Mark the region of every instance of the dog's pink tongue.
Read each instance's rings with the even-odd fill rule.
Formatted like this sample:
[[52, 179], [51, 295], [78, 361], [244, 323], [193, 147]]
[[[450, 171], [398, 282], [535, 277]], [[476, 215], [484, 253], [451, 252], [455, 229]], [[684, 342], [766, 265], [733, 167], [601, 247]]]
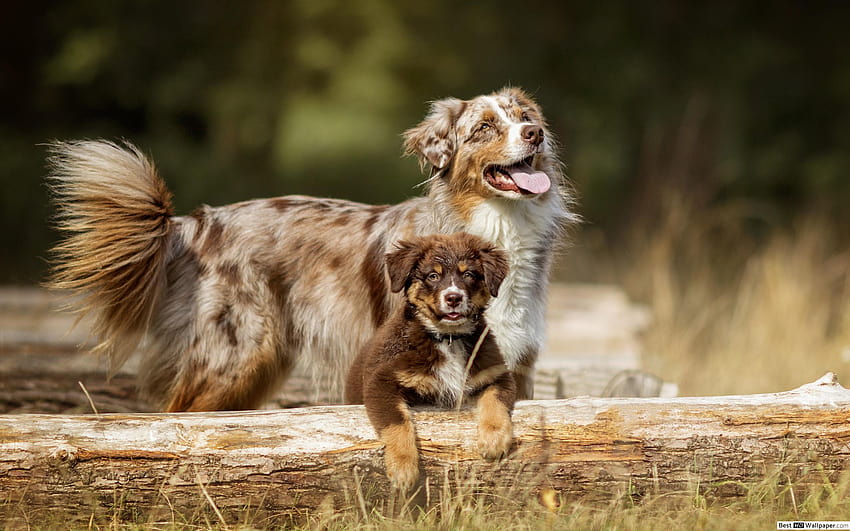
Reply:
[[519, 188], [533, 194], [540, 194], [545, 192], [550, 189], [551, 184], [549, 178], [544, 172], [536, 171], [528, 164], [521, 163], [510, 167], [506, 168], [511, 177]]

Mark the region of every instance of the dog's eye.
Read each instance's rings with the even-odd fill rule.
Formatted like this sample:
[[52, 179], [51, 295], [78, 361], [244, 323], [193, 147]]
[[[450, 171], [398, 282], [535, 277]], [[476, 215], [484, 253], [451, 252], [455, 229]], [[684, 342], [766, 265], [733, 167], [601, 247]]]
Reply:
[[472, 271], [468, 271], [468, 270], [463, 273], [463, 277], [466, 279], [470, 280], [474, 280], [476, 278], [474, 273]]
[[440, 279], [440, 275], [439, 274], [435, 272], [432, 272], [426, 276], [427, 280], [432, 281], [437, 281]]
[[524, 122], [529, 122], [531, 121], [530, 117], [527, 112], [523, 112], [521, 116], [521, 120]]
[[485, 122], [479, 125], [479, 131], [484, 131], [488, 130], [491, 126], [489, 123]]

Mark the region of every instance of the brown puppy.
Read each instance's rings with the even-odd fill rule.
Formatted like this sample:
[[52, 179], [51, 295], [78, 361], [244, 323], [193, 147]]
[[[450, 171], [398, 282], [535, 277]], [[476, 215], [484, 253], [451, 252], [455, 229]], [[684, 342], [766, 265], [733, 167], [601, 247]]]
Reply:
[[515, 382], [485, 321], [483, 313], [491, 297], [495, 297], [509, 269], [506, 255], [478, 237], [465, 233], [434, 235], [398, 242], [396, 250], [385, 256], [393, 293], [404, 290], [405, 301], [376, 332], [354, 361], [347, 379], [346, 400], [353, 404], [365, 404], [369, 418], [386, 447], [385, 454], [387, 473], [394, 487], [404, 490], [412, 488], [419, 476], [416, 438], [409, 405], [431, 404], [446, 408], [459, 406], [464, 398], [477, 398], [479, 410], [478, 448], [484, 458], [495, 459], [507, 453], [512, 441], [511, 413], [516, 395]]

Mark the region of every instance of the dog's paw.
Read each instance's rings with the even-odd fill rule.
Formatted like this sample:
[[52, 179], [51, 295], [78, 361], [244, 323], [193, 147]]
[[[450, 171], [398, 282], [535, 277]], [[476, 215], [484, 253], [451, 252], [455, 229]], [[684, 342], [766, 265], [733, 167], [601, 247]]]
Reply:
[[419, 478], [419, 457], [414, 428], [410, 420], [400, 424], [392, 425], [382, 430], [381, 437], [385, 444], [385, 462], [387, 475], [394, 489], [405, 491], [411, 490]]
[[483, 458], [490, 460], [495, 460], [504, 457], [509, 451], [513, 440], [512, 423], [508, 420], [505, 422], [498, 423], [490, 422], [483, 422], [479, 425], [478, 434], [478, 448]]
[[419, 477], [418, 454], [407, 455], [393, 454], [388, 452], [385, 457], [387, 475], [393, 488], [400, 491], [405, 492], [412, 490], [418, 481]]

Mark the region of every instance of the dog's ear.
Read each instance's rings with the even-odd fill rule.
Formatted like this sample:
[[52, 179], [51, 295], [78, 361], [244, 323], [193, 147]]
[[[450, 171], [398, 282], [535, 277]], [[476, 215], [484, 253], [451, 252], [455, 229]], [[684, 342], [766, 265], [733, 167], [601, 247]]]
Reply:
[[458, 118], [466, 107], [466, 101], [454, 98], [447, 98], [432, 103], [429, 114], [420, 124], [404, 132], [404, 151], [406, 155], [416, 154], [423, 169], [427, 163], [437, 170], [445, 168], [453, 157], [456, 147], [456, 137], [455, 126]]
[[501, 285], [509, 271], [509, 265], [506, 253], [491, 246], [485, 246], [480, 251], [480, 255], [483, 271], [485, 283], [492, 297], [497, 297]]
[[397, 242], [395, 250], [387, 254], [385, 258], [387, 270], [390, 280], [391, 292], [398, 292], [407, 286], [415, 266], [422, 256], [423, 250], [421, 246], [414, 242], [401, 240]]

